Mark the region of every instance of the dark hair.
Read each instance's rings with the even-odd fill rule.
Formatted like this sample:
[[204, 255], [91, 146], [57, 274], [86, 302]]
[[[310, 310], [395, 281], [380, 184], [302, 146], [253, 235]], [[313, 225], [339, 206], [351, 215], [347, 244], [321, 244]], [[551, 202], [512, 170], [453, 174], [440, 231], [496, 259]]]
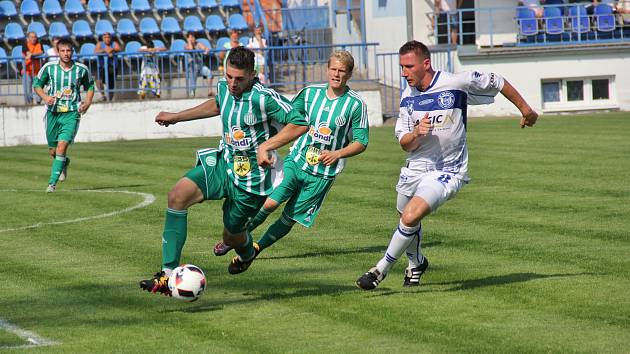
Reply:
[[245, 69], [249, 71], [254, 71], [254, 55], [253, 51], [241, 46], [229, 50], [227, 61], [229, 65], [238, 69]]
[[64, 45], [69, 47], [74, 50], [72, 42], [69, 39], [65, 38], [60, 38], [58, 42], [57, 43], [56, 48], [58, 51], [60, 46]]
[[418, 57], [426, 59], [430, 59], [430, 52], [427, 46], [420, 42], [414, 40], [406, 42], [403, 46], [400, 47], [399, 51], [399, 55], [406, 54], [410, 52], [414, 52]]
[[147, 48], [155, 48], [155, 44], [153, 40], [148, 40], [147, 43]]

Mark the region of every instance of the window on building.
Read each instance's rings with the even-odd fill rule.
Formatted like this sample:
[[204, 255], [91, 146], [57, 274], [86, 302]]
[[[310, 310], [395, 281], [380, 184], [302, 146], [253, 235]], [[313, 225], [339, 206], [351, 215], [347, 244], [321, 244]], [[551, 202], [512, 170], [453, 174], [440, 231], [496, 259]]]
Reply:
[[584, 82], [581, 80], [576, 80], [572, 81], [567, 81], [567, 100], [570, 101], [583, 101], [584, 99]]
[[543, 94], [543, 102], [547, 103], [548, 102], [560, 102], [561, 85], [561, 81], [553, 81], [551, 82], [543, 82], [542, 86]]
[[610, 98], [609, 85], [609, 79], [593, 79], [592, 82], [592, 100], [607, 100]]
[[541, 83], [541, 90], [543, 106], [544, 110], [555, 111], [606, 108], [614, 108], [618, 105], [615, 100], [614, 81], [614, 77], [585, 77], [583, 78], [570, 78], [562, 79], [558, 78], [548, 79], [544, 79]]

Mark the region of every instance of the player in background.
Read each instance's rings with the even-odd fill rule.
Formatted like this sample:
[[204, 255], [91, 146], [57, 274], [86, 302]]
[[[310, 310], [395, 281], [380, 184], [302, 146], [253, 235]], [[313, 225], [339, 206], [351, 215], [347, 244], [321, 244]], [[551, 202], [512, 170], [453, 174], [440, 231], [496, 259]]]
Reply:
[[[259, 83], [254, 70], [254, 52], [242, 47], [233, 48], [227, 62], [225, 77], [217, 83], [217, 96], [197, 106], [177, 113], [161, 112], [154, 118], [158, 124], [165, 126], [177, 123], [220, 115], [223, 131], [221, 150], [205, 149], [197, 152], [197, 166], [186, 173], [168, 193], [168, 206], [162, 241], [162, 269], [151, 279], [140, 281], [140, 287], [145, 290], [170, 295], [167, 283], [173, 269], [180, 265], [180, 258], [187, 235], [187, 216], [189, 207], [202, 201], [224, 199], [223, 210], [223, 241], [235, 249], [237, 254], [228, 265], [228, 273], [237, 274], [246, 271], [257, 255], [252, 239], [246, 231], [246, 225], [250, 217], [254, 217], [272, 190], [271, 170], [267, 169], [273, 162], [272, 151], [294, 140], [307, 130], [307, 121], [274, 91], [263, 86]], [[279, 132], [274, 126], [274, 122], [286, 124]]]
[[[257, 242], [260, 252], [288, 234], [296, 222], [308, 228], [313, 224], [327, 194], [334, 182], [335, 178], [345, 167], [345, 158], [357, 155], [365, 151], [368, 144], [368, 119], [366, 105], [359, 95], [347, 86], [354, 67], [354, 59], [348, 51], [336, 51], [331, 54], [328, 60], [328, 84], [310, 85], [301, 90], [292, 101], [294, 109], [306, 116], [309, 123], [309, 130], [294, 143], [289, 154], [284, 161], [284, 178], [282, 182], [267, 199], [263, 207], [248, 225], [248, 230], [251, 231], [264, 222], [270, 214], [278, 208], [280, 204], [287, 202], [281, 215], [267, 230]], [[232, 248], [220, 241], [214, 248], [215, 255], [222, 256]]]
[[[66, 156], [69, 145], [73, 142], [79, 127], [80, 115], [85, 113], [91, 105], [94, 94], [94, 82], [86, 65], [72, 61], [73, 50], [72, 43], [67, 39], [60, 39], [57, 43], [57, 49], [60, 61], [45, 64], [34, 79], [33, 86], [34, 90], [42, 99], [47, 107], [45, 119], [46, 123], [46, 134], [50, 154], [53, 158], [51, 174], [46, 192], [55, 192], [58, 181], [64, 181], [67, 176], [67, 170], [71, 160]], [[85, 101], [81, 101], [80, 89], [81, 85], [87, 91]], [[48, 91], [44, 92], [44, 86], [48, 86]]]
[[472, 72], [452, 73], [436, 71], [431, 67], [430, 52], [425, 45], [416, 41], [409, 41], [399, 49], [399, 58], [402, 74], [408, 84], [402, 95], [400, 103], [400, 114], [396, 124], [395, 132], [400, 145], [408, 154], [405, 166], [401, 170], [397, 188], [397, 209], [401, 215], [398, 227], [393, 235], [383, 258], [372, 268], [356, 281], [357, 286], [366, 290], [374, 289], [383, 280], [399, 257], [405, 252], [409, 262], [405, 272], [403, 286], [416, 286], [420, 284], [420, 278], [430, 264], [421, 251], [422, 229], [420, 221], [457, 193], [462, 186], [468, 182], [467, 169], [468, 156], [466, 139], [467, 105], [492, 103], [499, 91], [520, 110], [522, 116], [519, 127], [532, 126], [536, 123], [538, 115], [507, 80], [495, 73]]

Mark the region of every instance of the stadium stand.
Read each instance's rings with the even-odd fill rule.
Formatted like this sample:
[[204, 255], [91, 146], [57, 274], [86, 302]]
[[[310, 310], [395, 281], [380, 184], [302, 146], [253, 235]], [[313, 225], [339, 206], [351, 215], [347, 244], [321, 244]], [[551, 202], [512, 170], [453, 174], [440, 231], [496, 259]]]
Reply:
[[58, 0], [45, 0], [42, 7], [42, 12], [45, 17], [49, 17], [54, 18], [63, 14], [63, 10]]
[[229, 10], [241, 10], [241, 4], [239, 0], [222, 0], [221, 3], [221, 5], [224, 9]]
[[84, 15], [86, 13], [84, 8], [83, 5], [80, 0], [66, 0], [65, 3], [64, 10], [65, 14], [69, 17], [76, 17]]
[[103, 0], [89, 0], [87, 7], [87, 10], [90, 15], [98, 16], [106, 14], [108, 10]]
[[217, 0], [199, 0], [199, 9], [203, 11], [214, 11], [218, 9], [218, 5], [216, 1]]
[[16, 8], [14, 2], [5, 0], [6, 1], [0, 1], [0, 15], [2, 18], [6, 18], [10, 19], [18, 16], [18, 13]]
[[248, 29], [249, 27], [245, 19], [242, 14], [238, 13], [236, 13], [229, 16], [228, 24], [228, 28], [232, 30], [243, 31]]
[[6, 40], [11, 41], [20, 41], [24, 40], [25, 36], [24, 32], [21, 25], [17, 23], [11, 22], [6, 25], [4, 32], [4, 36]]
[[41, 12], [39, 6], [39, 4], [34, 0], [23, 0], [20, 7], [20, 12], [21, 16], [25, 18], [27, 17], [31, 18], [39, 16], [41, 16]]
[[204, 28], [199, 17], [198, 17], [194, 15], [188, 15], [184, 20], [183, 29], [187, 32], [199, 33], [204, 31]]
[[94, 36], [92, 29], [90, 27], [89, 23], [85, 20], [77, 20], [73, 23], [72, 28], [72, 34], [75, 38], [75, 39], [79, 40], [91, 38]]
[[183, 11], [188, 13], [189, 12], [196, 10], [197, 6], [194, 0], [176, 0], [176, 6], [175, 6], [180, 12]]
[[156, 35], [161, 33], [160, 29], [157, 24], [157, 23], [153, 17], [144, 17], [140, 22], [139, 29], [142, 36], [151, 36]]
[[126, 0], [111, 0], [110, 3], [110, 13], [114, 16], [123, 16], [129, 13], [130, 9]]
[[35, 32], [38, 38], [42, 39], [47, 37], [47, 32], [44, 26], [41, 22], [35, 21], [34, 21], [29, 24], [26, 32]]
[[594, 9], [594, 22], [597, 33], [598, 38], [603, 39], [609, 39], [613, 37], [616, 25], [612, 7], [606, 4], [597, 4]]
[[3, 49], [5, 48], [0, 47], [0, 65], [8, 64], [7, 63], [8, 61], [8, 57], [6, 51]]
[[123, 38], [124, 37], [135, 37], [139, 34], [132, 20], [127, 18], [123, 18], [118, 21], [118, 23], [116, 29], [116, 33], [119, 37]]
[[175, 8], [171, 0], [156, 0], [154, 4], [154, 7], [158, 13], [163, 14], [172, 12]]
[[149, 0], [132, 0], [131, 3], [131, 11], [136, 14], [139, 14], [143, 16], [147, 13], [151, 12], [152, 8], [148, 1]]
[[161, 31], [163, 35], [167, 36], [168, 35], [172, 35], [179, 34], [182, 32], [178, 20], [173, 17], [168, 16], [163, 18], [161, 25]]
[[536, 41], [536, 36], [538, 33], [538, 21], [535, 15], [534, 11], [528, 8], [522, 7], [517, 9], [517, 18], [519, 30], [519, 34], [524, 37], [522, 41], [525, 42], [532, 42]]
[[95, 44], [93, 43], [84, 43], [80, 48], [79, 54], [83, 62], [91, 61], [95, 61], [98, 59], [98, 55], [94, 55], [95, 51]]
[[114, 28], [112, 24], [109, 20], [105, 19], [101, 19], [96, 22], [95, 29], [95, 34], [100, 38], [101, 35], [105, 33], [115, 34]]
[[251, 38], [247, 36], [243, 36], [239, 38], [239, 43], [240, 41], [241, 45], [246, 46], [248, 45], [250, 39]]
[[201, 38], [197, 39], [197, 42], [201, 43], [206, 46], [206, 47], [211, 49], [212, 48], [212, 44], [211, 46], [210, 41], [204, 38]]
[[208, 15], [205, 21], [205, 29], [210, 33], [215, 33], [222, 32], [226, 30], [225, 23], [224, 25], [223, 21], [220, 16], [211, 14], [212, 15]]
[[48, 33], [51, 38], [54, 37], [69, 37], [70, 33], [67, 28], [65, 24], [61, 22], [54, 22], [50, 24]]
[[564, 36], [564, 19], [561, 12], [561, 9], [557, 7], [545, 7], [543, 16], [545, 25], [545, 32], [547, 41], [557, 41], [566, 40], [569, 38]]
[[588, 39], [593, 38], [590, 28], [589, 19], [586, 8], [582, 4], [579, 4], [569, 7], [569, 23], [571, 30], [571, 39], [573, 40]]

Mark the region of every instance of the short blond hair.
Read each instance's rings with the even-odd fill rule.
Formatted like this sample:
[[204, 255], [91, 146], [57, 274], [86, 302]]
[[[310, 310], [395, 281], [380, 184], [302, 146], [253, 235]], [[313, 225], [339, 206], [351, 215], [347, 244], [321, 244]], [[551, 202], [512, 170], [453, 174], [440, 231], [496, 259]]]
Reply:
[[352, 54], [351, 55], [348, 51], [340, 50], [339, 51], [335, 51], [330, 54], [327, 65], [329, 68], [332, 58], [336, 59], [344, 65], [346, 69], [351, 74], [354, 68], [354, 60]]

